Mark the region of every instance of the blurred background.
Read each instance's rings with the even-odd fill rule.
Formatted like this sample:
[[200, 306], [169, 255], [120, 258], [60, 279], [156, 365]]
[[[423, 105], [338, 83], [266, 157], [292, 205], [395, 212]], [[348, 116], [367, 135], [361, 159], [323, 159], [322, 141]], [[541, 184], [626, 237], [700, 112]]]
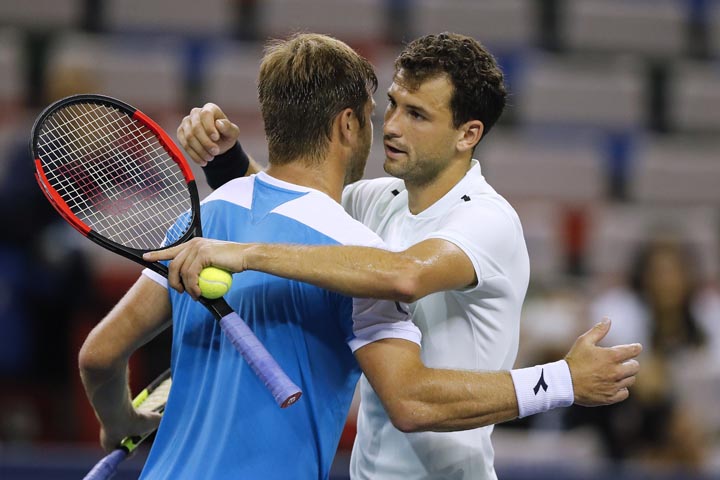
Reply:
[[[76, 354], [86, 334], [137, 277], [139, 268], [100, 249], [65, 225], [46, 203], [35, 184], [27, 143], [34, 116], [48, 103], [68, 94], [94, 92], [115, 96], [147, 112], [172, 134], [189, 108], [211, 101], [219, 104], [242, 129], [243, 146], [262, 164], [266, 161], [265, 141], [256, 96], [256, 79], [264, 40], [301, 30], [332, 34], [355, 47], [376, 66], [380, 83], [377, 113], [384, 111], [393, 62], [403, 43], [423, 34], [453, 31], [474, 36], [495, 54], [504, 71], [511, 93], [505, 115], [476, 152], [488, 181], [520, 212], [531, 259], [531, 286], [525, 306], [518, 367], [555, 359], [567, 352], [574, 338], [606, 314], [615, 319], [608, 342], [644, 342], [643, 369], [628, 401], [615, 407], [591, 409], [573, 407], [498, 426], [494, 435], [498, 475], [504, 479], [555, 479], [720, 478], [720, 295], [718, 289], [720, 217], [720, 0], [1, 0], [0, 5], [0, 222], [4, 225], [0, 249], [0, 479], [79, 479], [99, 457], [98, 426], [77, 379]], [[138, 388], [168, 366], [169, 337], [166, 333], [133, 357], [132, 382]], [[339, 448], [334, 479], [344, 479], [355, 427], [350, 416]], [[382, 176], [381, 114], [377, 114], [375, 143], [365, 176]], [[146, 453], [144, 449], [125, 466], [119, 478], [136, 478]]]

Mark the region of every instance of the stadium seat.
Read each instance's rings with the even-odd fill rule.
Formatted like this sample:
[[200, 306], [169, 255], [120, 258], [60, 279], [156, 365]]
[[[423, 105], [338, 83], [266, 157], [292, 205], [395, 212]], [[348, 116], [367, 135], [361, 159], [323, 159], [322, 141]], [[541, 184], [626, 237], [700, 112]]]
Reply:
[[235, 8], [233, 0], [204, 0], [200, 2], [193, 0], [176, 0], [169, 4], [163, 2], [139, 0], [109, 0], [105, 2], [106, 18], [106, 25], [110, 30], [125, 31], [143, 31], [155, 33], [168, 33], [212, 35], [225, 34], [231, 31], [235, 17]]
[[440, 2], [433, 0], [416, 0], [413, 4], [411, 13], [414, 35], [418, 36], [431, 33], [440, 33], [448, 30], [474, 37], [492, 48], [503, 49], [517, 47], [525, 47], [537, 42], [537, 31], [536, 27], [539, 23], [535, 17], [534, 1], [528, 0], [488, 0], [480, 2], [472, 0], [448, 0]]
[[616, 131], [641, 127], [644, 121], [645, 95], [644, 89], [645, 73], [644, 66], [630, 58], [618, 58], [603, 56], [586, 56], [582, 57], [538, 54], [527, 59], [522, 75], [517, 76], [514, 98], [509, 99], [515, 106], [519, 122], [531, 125], [553, 124], [597, 127]]
[[205, 99], [219, 105], [233, 118], [239, 115], [251, 114], [257, 116], [259, 112], [257, 81], [262, 53], [262, 44], [226, 44], [218, 44], [209, 49], [209, 54], [206, 60], [203, 77], [203, 95]]
[[0, 4], [0, 21], [5, 24], [37, 30], [55, 28], [73, 28], [79, 25], [84, 4], [84, 0], [3, 0]]
[[674, 128], [684, 132], [717, 132], [720, 128], [720, 64], [713, 64], [705, 62], [680, 62], [674, 66], [668, 92], [669, 118]]
[[720, 205], [720, 164], [719, 160], [720, 144], [716, 139], [704, 139], [689, 136], [685, 137], [656, 139], [649, 141], [639, 149], [635, 163], [635, 170], [630, 185], [630, 197], [639, 202], [663, 205], [674, 204], [697, 204]]
[[329, 34], [349, 43], [358, 42], [378, 41], [384, 38], [386, 26], [384, 0], [367, 0], [356, 2], [341, 2], [334, 0], [315, 0], [310, 7], [304, 2], [300, 2], [293, 0], [265, 0], [259, 3], [260, 14], [259, 27], [263, 37], [286, 37], [290, 32], [301, 31]]
[[[491, 132], [487, 140], [487, 144], [480, 144], [476, 153], [481, 162], [484, 174], [499, 193], [511, 199], [541, 199], [550, 201], [580, 204], [600, 200], [604, 196], [605, 182], [602, 153], [595, 145], [594, 137], [579, 135], [575, 132], [559, 130], [552, 134], [541, 133], [530, 135]], [[566, 137], [575, 137], [571, 141]], [[559, 137], [565, 138], [562, 142]]]
[[709, 48], [711, 55], [715, 58], [720, 57], [720, 1], [716, 0], [708, 4], [710, 8], [707, 17], [709, 44]]
[[54, 70], [71, 69], [83, 69], [95, 85], [97, 92], [119, 98], [149, 113], [176, 110], [183, 106], [184, 94], [184, 72], [180, 44], [169, 40], [150, 41], [146, 39], [133, 42], [124, 37], [75, 34], [69, 34], [63, 36], [53, 43], [48, 59], [48, 75], [52, 76]]
[[560, 34], [567, 47], [572, 50], [621, 52], [666, 57], [678, 56], [685, 51], [687, 14], [682, 2], [675, 0], [574, 0], [563, 4], [567, 6], [560, 22]]

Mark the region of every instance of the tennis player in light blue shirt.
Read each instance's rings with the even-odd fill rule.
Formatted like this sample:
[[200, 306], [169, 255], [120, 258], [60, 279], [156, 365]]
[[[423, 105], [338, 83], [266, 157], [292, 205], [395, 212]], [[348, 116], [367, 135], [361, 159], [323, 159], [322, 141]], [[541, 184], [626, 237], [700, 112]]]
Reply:
[[[382, 338], [399, 338], [420, 343], [419, 331], [392, 302], [352, 298], [306, 284], [254, 271], [235, 276], [230, 292], [225, 296], [284, 370], [304, 390], [299, 403], [283, 410], [278, 408], [269, 392], [228, 340], [207, 310], [188, 295], [169, 289], [173, 312], [172, 387], [166, 412], [141, 478], [154, 479], [206, 478], [261, 479], [327, 478], [361, 370], [352, 351]], [[378, 236], [345, 213], [343, 207], [323, 192], [276, 179], [265, 173], [235, 180], [215, 191], [202, 205], [203, 229], [206, 237], [240, 242], [265, 241], [323, 245], [342, 244], [383, 245]], [[166, 279], [149, 270], [144, 273], [166, 287]]]

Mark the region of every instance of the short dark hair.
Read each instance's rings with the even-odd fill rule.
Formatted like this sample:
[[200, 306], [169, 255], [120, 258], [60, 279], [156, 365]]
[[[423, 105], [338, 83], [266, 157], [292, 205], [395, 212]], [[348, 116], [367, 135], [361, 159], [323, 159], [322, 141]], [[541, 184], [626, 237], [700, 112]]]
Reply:
[[259, 99], [267, 138], [270, 161], [276, 163], [288, 163], [302, 156], [319, 159], [327, 149], [333, 118], [345, 108], [351, 108], [359, 118], [362, 127], [366, 123], [364, 108], [377, 87], [377, 79], [371, 64], [346, 44], [334, 38], [325, 35], [306, 33], [298, 33], [283, 41], [272, 41], [267, 45], [260, 70], [258, 85]]
[[484, 126], [483, 137], [497, 121], [504, 110], [507, 92], [504, 83], [503, 74], [491, 53], [475, 39], [464, 35], [446, 32], [436, 35], [427, 35], [414, 40], [406, 46], [395, 61], [395, 76], [402, 70], [403, 78], [409, 88], [417, 88], [425, 81], [438, 75], [447, 74], [454, 88], [450, 103], [455, 128], [472, 119], [480, 120]]

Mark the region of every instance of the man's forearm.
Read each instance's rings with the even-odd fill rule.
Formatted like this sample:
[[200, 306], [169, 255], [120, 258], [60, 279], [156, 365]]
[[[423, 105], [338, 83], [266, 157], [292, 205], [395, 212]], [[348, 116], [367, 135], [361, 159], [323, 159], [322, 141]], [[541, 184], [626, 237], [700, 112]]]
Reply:
[[128, 361], [132, 353], [169, 325], [170, 306], [165, 289], [142, 275], [138, 280], [104, 319], [94, 327], [80, 349], [78, 360], [81, 378], [87, 395], [101, 423], [112, 430], [120, 429], [124, 426], [119, 423], [131, 416], [133, 412], [128, 384]]
[[132, 414], [132, 406], [128, 384], [128, 371], [126, 366], [101, 370], [85, 367], [81, 365], [80, 370], [81, 379], [88, 398], [101, 424], [106, 427], [113, 428], [121, 427], [123, 422]]
[[406, 432], [421, 431], [446, 431], [472, 429], [517, 418], [519, 410], [513, 382], [509, 372], [493, 371], [466, 371], [430, 368], [426, 367], [421, 360], [419, 345], [397, 339], [384, 339], [369, 344], [354, 352], [366, 377], [381, 400], [389, 417], [396, 428]]
[[413, 284], [416, 273], [416, 266], [414, 260], [395, 253], [368, 247], [310, 246], [275, 244], [253, 244], [245, 248], [245, 269], [256, 270], [309, 283], [354, 297], [363, 297], [405, 301], [412, 301], [415, 289]]
[[409, 394], [404, 408], [407, 409], [405, 417], [409, 419], [409, 424], [405, 426], [406, 431], [451, 431], [471, 429], [512, 420], [518, 417], [518, 406], [512, 381], [509, 372], [468, 372], [432, 369], [427, 369], [427, 373], [421, 377], [423, 382], [416, 385], [415, 392]]

